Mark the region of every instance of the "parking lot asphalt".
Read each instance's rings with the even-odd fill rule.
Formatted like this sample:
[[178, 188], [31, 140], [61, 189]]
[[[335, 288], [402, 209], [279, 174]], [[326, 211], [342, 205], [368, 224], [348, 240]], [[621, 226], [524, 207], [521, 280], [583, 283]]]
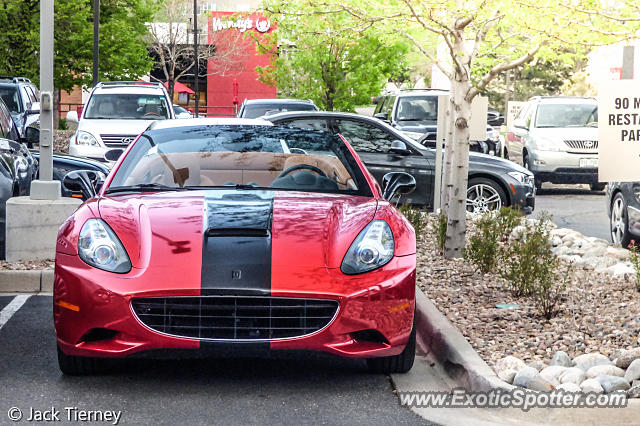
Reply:
[[545, 183], [540, 191], [536, 195], [536, 207], [532, 217], [538, 218], [543, 211], [550, 213], [555, 224], [560, 227], [573, 229], [587, 236], [600, 238], [610, 241], [609, 222], [605, 201], [605, 192], [590, 191], [588, 185], [553, 185]]
[[[52, 299], [47, 296], [31, 296], [0, 330], [0, 424], [9, 424], [8, 409], [18, 407], [28, 417], [30, 408], [46, 411], [52, 407], [61, 411], [61, 423], [66, 423], [65, 407], [76, 407], [81, 410], [122, 410], [120, 424], [209, 424], [242, 425], [257, 424], [404, 425], [425, 424], [425, 420], [399, 405], [387, 376], [368, 373], [362, 360], [348, 360], [317, 354], [286, 353], [271, 359], [219, 359], [167, 361], [143, 360], [129, 361], [113, 373], [88, 377], [64, 377], [58, 369], [52, 320]], [[0, 308], [4, 308], [13, 298], [9, 296], [0, 296]]]

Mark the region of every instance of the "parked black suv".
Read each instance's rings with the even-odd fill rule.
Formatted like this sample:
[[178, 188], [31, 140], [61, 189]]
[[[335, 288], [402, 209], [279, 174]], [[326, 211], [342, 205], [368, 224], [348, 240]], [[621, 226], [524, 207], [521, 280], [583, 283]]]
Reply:
[[40, 94], [38, 89], [28, 78], [20, 77], [0, 76], [0, 97], [10, 111], [17, 128], [20, 138], [24, 137], [24, 131], [29, 124], [39, 119], [40, 107]]
[[[415, 89], [413, 90], [403, 90], [396, 93], [383, 95], [374, 99], [376, 106], [373, 116], [386, 122], [426, 147], [435, 148], [437, 125], [437, 116], [438, 96], [444, 95], [448, 96], [450, 92], [442, 90]], [[470, 150], [491, 155], [502, 156], [504, 144], [502, 136], [488, 124], [487, 126], [487, 139], [483, 141], [470, 141]]]

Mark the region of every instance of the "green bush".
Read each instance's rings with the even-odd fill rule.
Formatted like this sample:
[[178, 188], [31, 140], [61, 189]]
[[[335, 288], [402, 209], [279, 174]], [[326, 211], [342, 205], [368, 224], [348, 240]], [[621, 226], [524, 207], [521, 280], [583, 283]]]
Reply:
[[68, 130], [68, 124], [66, 119], [64, 118], [60, 118], [59, 121], [58, 129], [61, 130]]
[[476, 223], [477, 231], [470, 237], [467, 245], [463, 251], [464, 258], [471, 262], [473, 265], [483, 273], [487, 273], [495, 269], [499, 246], [498, 242], [499, 234], [496, 220], [492, 214], [484, 214]]
[[483, 273], [487, 273], [495, 269], [500, 247], [500, 242], [504, 243], [508, 242], [509, 237], [514, 228], [522, 222], [522, 214], [518, 208], [505, 207], [495, 214], [489, 213], [482, 216], [476, 223], [476, 232], [469, 238], [469, 242], [463, 252], [464, 257], [468, 260], [479, 270]]
[[444, 213], [441, 212], [436, 215], [436, 220], [432, 224], [432, 230], [435, 234], [437, 246], [442, 254], [444, 253], [446, 238], [448, 218]]
[[543, 316], [549, 320], [558, 313], [556, 307], [565, 288], [565, 284], [569, 271], [563, 274], [559, 273], [560, 260], [551, 252], [550, 232], [546, 225], [550, 216], [544, 215], [534, 224], [524, 223], [524, 231], [519, 240], [510, 241], [501, 248], [499, 258], [499, 274], [508, 281], [512, 292], [516, 296], [531, 296]]
[[400, 211], [407, 219], [412, 225], [414, 229], [417, 236], [422, 235], [426, 227], [426, 222], [423, 210], [414, 207], [408, 204], [404, 204], [399, 207]]

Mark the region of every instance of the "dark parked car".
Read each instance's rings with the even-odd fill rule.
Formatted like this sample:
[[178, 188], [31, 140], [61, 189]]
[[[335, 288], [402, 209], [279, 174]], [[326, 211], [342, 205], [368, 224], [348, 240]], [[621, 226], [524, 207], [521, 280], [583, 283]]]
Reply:
[[286, 99], [254, 99], [250, 100], [245, 100], [241, 105], [236, 116], [239, 118], [256, 118], [281, 112], [292, 111], [318, 111], [317, 106], [310, 100]]
[[[433, 204], [435, 160], [435, 150], [424, 147], [389, 125], [377, 119], [356, 114], [321, 112], [290, 112], [270, 116], [264, 118], [278, 125], [321, 130], [342, 134], [357, 152], [371, 173], [382, 185], [382, 177], [387, 173], [393, 171], [404, 171], [414, 176], [418, 186], [414, 192], [404, 197], [403, 201], [432, 208]], [[484, 154], [470, 153], [469, 164], [469, 182], [467, 194], [467, 210], [475, 212], [498, 209], [502, 206], [517, 205], [526, 213], [530, 213], [534, 210], [535, 191], [532, 173], [510, 161]]]
[[498, 110], [494, 108], [488, 108], [487, 117], [487, 122], [489, 125], [498, 127], [503, 125], [505, 120], [503, 114]]
[[[444, 95], [448, 96], [449, 91], [439, 90], [419, 89], [421, 90], [403, 90], [397, 93], [383, 95], [374, 99], [376, 106], [373, 117], [384, 121], [404, 133], [409, 137], [430, 148], [435, 147], [437, 127], [438, 96]], [[487, 136], [485, 141], [470, 141], [470, 150], [476, 152], [499, 156], [502, 156], [504, 143], [501, 136], [491, 126], [487, 124]]]
[[610, 182], [607, 186], [606, 193], [607, 211], [609, 216], [610, 226], [610, 233], [612, 242], [618, 244], [626, 248], [632, 240], [640, 241], [640, 182]]
[[0, 76], [0, 97], [4, 102], [9, 110], [16, 124], [20, 138], [24, 136], [24, 131], [29, 124], [39, 119], [40, 109], [40, 94], [36, 86], [28, 78], [20, 77]]

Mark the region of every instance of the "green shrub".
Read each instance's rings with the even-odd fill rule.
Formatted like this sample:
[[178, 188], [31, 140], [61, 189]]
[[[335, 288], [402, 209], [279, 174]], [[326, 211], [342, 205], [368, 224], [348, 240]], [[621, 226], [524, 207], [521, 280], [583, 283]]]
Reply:
[[448, 217], [443, 213], [441, 212], [436, 215], [436, 220], [432, 224], [432, 230], [435, 234], [437, 246], [442, 254], [444, 253], [446, 238]]
[[425, 219], [424, 210], [416, 208], [408, 204], [404, 204], [399, 207], [400, 211], [407, 219], [412, 225], [414, 229], [417, 236], [422, 235], [425, 229], [427, 223]]
[[636, 275], [636, 289], [640, 292], [640, 252], [639, 254], [640, 249], [633, 239], [628, 247], [630, 251], [630, 261], [634, 268]]
[[519, 240], [510, 241], [501, 248], [499, 258], [499, 274], [508, 281], [512, 292], [516, 296], [531, 296], [542, 315], [548, 320], [557, 314], [557, 305], [565, 288], [565, 282], [570, 271], [568, 270], [562, 275], [559, 270], [560, 260], [551, 252], [550, 232], [546, 225], [549, 215], [543, 215], [540, 220], [533, 224], [526, 222], [524, 226], [524, 231]]
[[487, 273], [494, 270], [496, 264], [499, 246], [498, 242], [499, 232], [496, 219], [490, 214], [484, 214], [476, 223], [477, 230], [469, 239], [469, 241], [463, 252], [464, 257], [483, 273]]
[[496, 219], [496, 231], [500, 233], [500, 241], [507, 241], [510, 235], [515, 227], [521, 224], [523, 216], [522, 212], [519, 208], [514, 206], [504, 207], [498, 212]]
[[59, 121], [58, 129], [61, 130], [68, 130], [68, 124], [66, 119], [64, 118], [60, 118]]

